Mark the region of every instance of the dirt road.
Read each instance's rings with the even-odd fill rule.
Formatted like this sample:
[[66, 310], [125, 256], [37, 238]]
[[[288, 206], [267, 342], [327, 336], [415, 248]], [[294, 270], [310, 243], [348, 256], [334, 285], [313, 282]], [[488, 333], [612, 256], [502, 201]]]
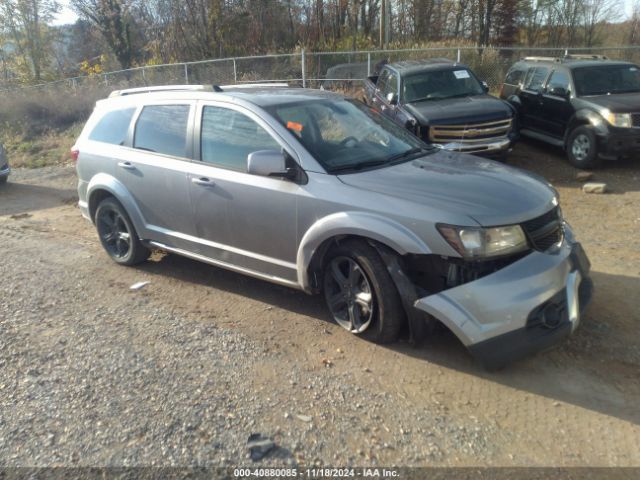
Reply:
[[[553, 182], [560, 192], [563, 211], [592, 260], [595, 296], [575, 336], [555, 350], [521, 361], [496, 374], [483, 371], [449, 332], [439, 332], [416, 348], [403, 342], [384, 348], [355, 339], [330, 320], [320, 299], [175, 256], [158, 256], [136, 268], [117, 267], [102, 252], [93, 227], [82, 219], [76, 206], [75, 175], [72, 166], [15, 171], [0, 198], [0, 465], [248, 465], [246, 438], [256, 431], [275, 438], [278, 447], [260, 465], [469, 465], [640, 466], [640, 164], [627, 161], [596, 172], [596, 180], [608, 182], [612, 194], [584, 195], [572, 169], [555, 150], [531, 143], [518, 146], [509, 163], [533, 170]], [[143, 290], [130, 291], [128, 287], [137, 281], [151, 281]]]

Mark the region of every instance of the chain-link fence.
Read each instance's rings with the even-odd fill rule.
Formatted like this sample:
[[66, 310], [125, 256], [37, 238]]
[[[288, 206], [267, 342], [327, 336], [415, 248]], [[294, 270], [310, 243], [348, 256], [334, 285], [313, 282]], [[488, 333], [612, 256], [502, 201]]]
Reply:
[[363, 79], [379, 70], [382, 61], [390, 62], [434, 58], [443, 58], [469, 65], [495, 94], [510, 66], [516, 61], [526, 56], [560, 57], [569, 54], [585, 54], [598, 55], [640, 63], [640, 46], [634, 47], [611, 47], [584, 49], [465, 48], [448, 48], [381, 50], [349, 52], [302, 52], [286, 54], [228, 58], [166, 65], [152, 65], [125, 70], [72, 78], [34, 86], [0, 86], [0, 141], [11, 132], [32, 136], [52, 128], [62, 129], [86, 121], [96, 102], [114, 90], [155, 85], [183, 84], [207, 84], [221, 85], [263, 82], [284, 82], [296, 86], [337, 90], [358, 97], [362, 96]]
[[517, 60], [526, 56], [538, 56], [559, 57], [569, 54], [591, 54], [640, 63], [640, 46], [634, 47], [563, 48], [478, 48], [474, 47], [384, 50], [345, 52], [308, 52], [302, 51], [298, 53], [229, 58], [165, 65], [153, 65], [125, 70], [72, 78], [34, 86], [5, 88], [0, 90], [45, 90], [58, 93], [79, 93], [86, 88], [107, 91], [118, 89], [154, 85], [183, 84], [215, 84], [220, 85], [259, 82], [287, 82], [294, 85], [316, 88], [359, 88], [364, 78], [375, 73], [383, 61], [389, 62], [435, 58], [444, 58], [468, 65], [494, 90], [498, 88], [510, 66]]

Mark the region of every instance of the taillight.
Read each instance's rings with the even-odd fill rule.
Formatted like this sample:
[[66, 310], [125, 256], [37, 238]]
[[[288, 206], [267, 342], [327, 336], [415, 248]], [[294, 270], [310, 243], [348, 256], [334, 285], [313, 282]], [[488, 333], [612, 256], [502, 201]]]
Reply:
[[72, 148], [70, 152], [70, 156], [73, 161], [76, 162], [78, 159], [80, 151], [78, 149]]

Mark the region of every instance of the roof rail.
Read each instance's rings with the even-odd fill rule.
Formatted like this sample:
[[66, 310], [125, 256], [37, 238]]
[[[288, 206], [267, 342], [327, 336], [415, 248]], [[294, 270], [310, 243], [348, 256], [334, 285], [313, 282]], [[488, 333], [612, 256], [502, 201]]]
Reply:
[[221, 85], [214, 85], [213, 90], [219, 92], [231, 89], [244, 89], [272, 87], [274, 88], [283, 87], [289, 87], [290, 85], [284, 82], [273, 82], [269, 83], [245, 83], [241, 84]]
[[588, 54], [569, 54], [564, 57], [564, 59], [571, 60], [573, 59], [578, 60], [608, 60], [608, 57], [604, 55]]
[[133, 88], [113, 91], [109, 96], [109, 98], [114, 97], [145, 93], [169, 91], [212, 91], [213, 87], [210, 85], [169, 85], [165, 86], [154, 86]]
[[527, 61], [543, 61], [556, 62], [560, 62], [561, 60], [560, 58], [556, 57], [536, 56], [530, 56], [522, 58], [522, 60]]

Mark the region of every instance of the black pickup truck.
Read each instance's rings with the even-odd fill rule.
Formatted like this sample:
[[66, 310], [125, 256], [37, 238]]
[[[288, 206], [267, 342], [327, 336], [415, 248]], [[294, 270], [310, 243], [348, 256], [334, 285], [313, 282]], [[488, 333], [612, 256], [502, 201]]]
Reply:
[[503, 159], [510, 150], [518, 135], [514, 108], [508, 103], [488, 94], [488, 87], [466, 66], [444, 59], [431, 59], [418, 61], [406, 61], [384, 65], [377, 76], [368, 77], [365, 82], [365, 101], [375, 109], [393, 119], [429, 143], [440, 144], [444, 149]]

